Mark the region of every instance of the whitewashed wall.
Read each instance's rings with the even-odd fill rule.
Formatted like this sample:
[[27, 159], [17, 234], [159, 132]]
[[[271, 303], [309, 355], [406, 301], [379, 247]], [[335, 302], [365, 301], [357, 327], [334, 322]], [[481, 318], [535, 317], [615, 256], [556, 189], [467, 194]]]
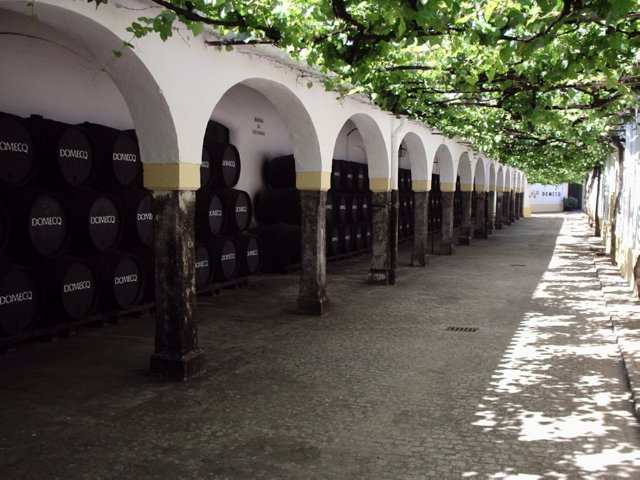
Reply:
[[528, 199], [528, 202], [531, 213], [559, 212], [563, 211], [563, 198], [568, 197], [568, 184], [564, 183], [559, 185], [552, 185], [534, 184], [528, 185], [525, 195]]

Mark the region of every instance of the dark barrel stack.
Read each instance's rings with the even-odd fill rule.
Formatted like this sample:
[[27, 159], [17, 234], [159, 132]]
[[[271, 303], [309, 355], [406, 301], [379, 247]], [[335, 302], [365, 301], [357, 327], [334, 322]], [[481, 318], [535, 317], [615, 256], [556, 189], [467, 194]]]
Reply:
[[409, 239], [413, 237], [414, 233], [414, 197], [412, 187], [411, 169], [407, 169], [399, 168], [398, 175], [399, 205], [398, 234], [399, 240]]
[[210, 121], [207, 128], [203, 149], [201, 171], [201, 186], [196, 195], [196, 235], [197, 239], [195, 255], [196, 281], [196, 290], [201, 291], [214, 283], [231, 281], [257, 272], [262, 256], [262, 248], [258, 237], [244, 232], [250, 228], [253, 217], [253, 206], [250, 195], [244, 191], [233, 188], [239, 181], [241, 170], [241, 161], [237, 148], [229, 142], [229, 129], [217, 122]]
[[429, 235], [435, 234], [439, 235], [442, 230], [442, 193], [440, 185], [440, 174], [433, 174], [432, 179], [431, 188], [429, 196], [428, 221], [428, 229]]
[[453, 227], [456, 228], [460, 227], [462, 220], [462, 201], [463, 203], [460, 177], [458, 175], [456, 182], [456, 189], [454, 193], [453, 212]]
[[256, 196], [255, 207], [256, 218], [259, 224], [252, 231], [260, 240], [264, 252], [262, 266], [264, 271], [284, 273], [299, 266], [301, 259], [301, 218], [300, 193], [296, 186], [295, 158], [292, 154], [271, 159], [266, 166], [266, 177], [268, 188], [260, 191]]
[[[153, 224], [150, 193], [142, 189], [141, 166], [135, 133], [89, 123], [72, 125], [35, 116], [26, 119], [0, 112], [0, 335], [9, 336], [24, 334], [31, 330], [71, 321], [81, 321], [95, 314], [127, 310], [142, 301], [147, 279], [152, 279], [152, 255], [147, 253], [153, 242]], [[151, 291], [146, 300], [153, 300]]]
[[342, 255], [367, 251], [371, 245], [371, 197], [369, 188], [368, 165], [344, 160], [334, 159], [332, 164], [331, 181], [331, 188], [328, 192], [327, 199], [327, 258], [334, 258]]

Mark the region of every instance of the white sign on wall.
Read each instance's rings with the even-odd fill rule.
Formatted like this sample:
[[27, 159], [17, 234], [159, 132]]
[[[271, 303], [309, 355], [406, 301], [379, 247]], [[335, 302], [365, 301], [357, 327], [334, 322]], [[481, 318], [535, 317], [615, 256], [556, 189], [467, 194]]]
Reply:
[[532, 214], [533, 213], [552, 212], [558, 212], [563, 210], [563, 200], [568, 194], [568, 184], [553, 185], [533, 184], [528, 186], [528, 196]]

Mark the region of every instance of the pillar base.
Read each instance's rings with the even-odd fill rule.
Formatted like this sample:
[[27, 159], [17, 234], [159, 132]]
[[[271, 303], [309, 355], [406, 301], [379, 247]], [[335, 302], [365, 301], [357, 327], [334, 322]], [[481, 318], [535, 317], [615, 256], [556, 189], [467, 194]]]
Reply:
[[459, 236], [458, 239], [458, 245], [467, 246], [471, 244], [471, 237], [469, 236]]
[[178, 356], [154, 353], [150, 358], [150, 374], [171, 378], [185, 380], [197, 377], [205, 372], [205, 356], [203, 351], [199, 349], [195, 349], [184, 355]]
[[328, 298], [321, 298], [303, 297], [299, 297], [298, 300], [298, 312], [301, 314], [317, 316], [322, 316], [328, 313], [330, 303]]
[[389, 278], [387, 270], [378, 270], [370, 269], [368, 279], [368, 283], [370, 284], [385, 285], [389, 285]]
[[410, 266], [425, 267], [428, 263], [428, 256], [426, 253], [422, 252], [423, 253], [415, 254], [417, 253], [412, 253], [410, 264]]
[[441, 241], [439, 251], [440, 256], [441, 255], [453, 255], [454, 251], [454, 247], [453, 243], [442, 243]]

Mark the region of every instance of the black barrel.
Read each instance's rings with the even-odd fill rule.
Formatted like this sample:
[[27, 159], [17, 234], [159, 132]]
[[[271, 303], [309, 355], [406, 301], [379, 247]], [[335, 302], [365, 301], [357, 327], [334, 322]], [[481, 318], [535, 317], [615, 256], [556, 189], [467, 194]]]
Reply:
[[342, 193], [334, 191], [329, 191], [328, 194], [332, 196], [333, 212], [333, 223], [339, 224], [344, 223], [347, 219], [347, 203], [346, 196]]
[[9, 263], [0, 262], [0, 333], [7, 335], [16, 335], [28, 330], [37, 324], [41, 316], [43, 303], [40, 284], [35, 276], [29, 269]]
[[149, 247], [153, 245], [154, 232], [153, 227], [152, 198], [151, 192], [143, 189], [132, 189], [117, 195], [116, 199], [119, 209], [121, 215], [123, 230], [122, 248], [132, 250]]
[[4, 204], [0, 199], [0, 256], [6, 248], [9, 239], [10, 233], [10, 228], [9, 217], [6, 208]]
[[69, 212], [71, 213], [73, 233], [73, 249], [78, 252], [104, 252], [116, 248], [121, 240], [123, 230], [120, 211], [113, 196], [93, 191], [77, 190], [68, 194]]
[[325, 211], [326, 213], [326, 223], [331, 225], [334, 221], [334, 212], [333, 195], [329, 192], [327, 192], [326, 199]]
[[210, 188], [212, 182], [211, 169], [211, 158], [208, 149], [204, 145], [202, 152], [200, 172], [200, 189]]
[[129, 131], [122, 131], [101, 125], [86, 122], [80, 126], [91, 140], [97, 160], [98, 170], [95, 183], [109, 189], [135, 186], [139, 186], [142, 167], [136, 136]]
[[364, 222], [360, 224], [361, 235], [362, 233], [363, 244], [365, 248], [370, 247], [372, 243], [371, 234], [371, 226], [368, 222]]
[[10, 221], [11, 231], [7, 252], [15, 256], [29, 256], [35, 253], [47, 257], [58, 256], [65, 251], [69, 240], [70, 221], [61, 199], [57, 195], [39, 190], [31, 189], [26, 189], [10, 193], [5, 200]]
[[347, 253], [351, 252], [352, 248], [351, 239], [351, 230], [350, 225], [338, 225], [338, 230], [340, 238], [340, 249], [342, 253]]
[[359, 251], [365, 248], [365, 241], [362, 230], [361, 226], [358, 224], [353, 224], [349, 226], [350, 231], [351, 245], [351, 251]]
[[275, 189], [296, 187], [296, 182], [295, 159], [293, 155], [288, 155], [271, 159], [268, 164], [267, 173], [267, 180], [270, 186]]
[[226, 217], [225, 232], [228, 234], [232, 234], [245, 231], [250, 227], [253, 216], [253, 208], [251, 198], [247, 192], [235, 189], [229, 189], [220, 192], [220, 196], [224, 211], [224, 216]]
[[213, 280], [218, 281], [226, 281], [231, 280], [236, 277], [238, 270], [238, 254], [236, 245], [232, 238], [224, 237], [216, 237], [208, 240], [207, 244], [211, 257], [211, 265]]
[[22, 119], [16, 116], [2, 113], [0, 113], [0, 184], [4, 184], [12, 186], [23, 186], [29, 183], [35, 175], [37, 170], [35, 143], [27, 125]]
[[141, 300], [143, 296], [145, 285], [144, 267], [139, 259], [132, 255], [117, 251], [90, 257], [89, 262], [94, 269], [100, 286], [99, 295], [99, 311], [106, 312], [124, 310], [136, 306]]
[[300, 191], [295, 188], [285, 188], [262, 190], [257, 194], [255, 204], [255, 215], [258, 220], [265, 223], [286, 223], [299, 225], [301, 221]]
[[353, 179], [353, 187], [354, 191], [363, 192], [365, 191], [367, 184], [367, 180], [366, 164], [352, 163]]
[[230, 136], [228, 128], [222, 124], [216, 121], [210, 120], [207, 125], [205, 135], [205, 142], [229, 143]]
[[256, 235], [243, 233], [234, 236], [234, 241], [236, 245], [239, 265], [238, 274], [241, 276], [246, 276], [256, 274], [260, 267], [262, 260], [262, 250], [259, 237]]
[[297, 225], [283, 224], [279, 223], [252, 228], [251, 232], [259, 237], [262, 248], [263, 256], [262, 270], [286, 273], [289, 268], [292, 268], [300, 264], [301, 252], [301, 227]]
[[341, 238], [338, 225], [328, 225], [326, 233], [326, 257], [332, 257], [341, 254]]
[[363, 193], [358, 196], [359, 212], [359, 220], [364, 222], [369, 221], [371, 213], [370, 202], [370, 195], [367, 193]]
[[207, 190], [201, 190], [196, 193], [196, 227], [198, 235], [202, 237], [207, 237], [213, 235], [218, 235], [223, 232], [227, 220], [225, 214], [222, 200], [218, 192]]
[[212, 282], [211, 255], [206, 245], [202, 243], [197, 243], [195, 247], [195, 279], [196, 289], [200, 290]]
[[332, 165], [331, 188], [343, 192], [349, 192], [353, 190], [354, 180], [352, 163], [344, 160], [339, 160], [333, 159]]
[[99, 290], [95, 273], [89, 264], [76, 257], [67, 256], [53, 260], [49, 260], [38, 266], [32, 265], [33, 269], [38, 272], [38, 276], [44, 288], [44, 295], [47, 307], [47, 320], [52, 323], [67, 320], [78, 320], [86, 318], [95, 311]]
[[40, 166], [38, 175], [41, 185], [54, 186], [66, 185], [74, 187], [89, 186], [94, 180], [98, 169], [93, 143], [87, 130], [81, 126], [75, 126], [47, 119], [37, 116], [31, 116], [27, 121], [37, 146], [37, 161]]
[[221, 189], [231, 188], [235, 186], [240, 178], [241, 168], [241, 163], [239, 154], [237, 149], [233, 144], [212, 142], [206, 144], [210, 157], [211, 179], [211, 183], [214, 188]]
[[346, 222], [356, 222], [360, 221], [361, 214], [360, 211], [361, 206], [359, 202], [358, 194], [346, 194], [345, 196], [347, 213], [346, 218]]

